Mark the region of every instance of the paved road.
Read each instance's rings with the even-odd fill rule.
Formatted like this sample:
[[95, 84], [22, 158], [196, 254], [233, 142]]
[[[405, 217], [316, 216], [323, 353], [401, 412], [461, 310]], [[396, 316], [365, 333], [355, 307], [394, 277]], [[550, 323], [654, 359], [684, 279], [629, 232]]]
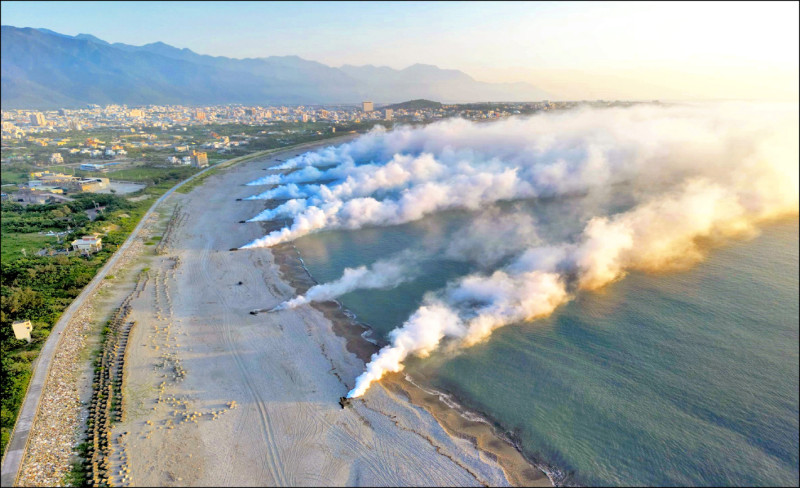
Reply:
[[34, 371], [10, 441], [7, 447], [2, 463], [2, 469], [0, 475], [0, 486], [11, 486], [15, 485], [30, 432], [38, 407], [43, 387], [49, 372], [50, 365], [53, 358], [63, 331], [69, 323], [73, 315], [85, 300], [101, 282], [136, 238], [148, 218], [156, 208], [178, 188], [219, 165], [209, 167], [178, 184], [173, 187], [156, 200], [127, 239], [101, 269], [65, 311], [52, 329], [33, 366]]
[[[0, 486], [15, 486], [32, 425], [37, 411], [43, 387], [49, 372], [50, 365], [63, 331], [70, 321], [74, 313], [105, 277], [138, 235], [145, 222], [155, 209], [178, 188], [211, 170], [250, 160], [273, 153], [300, 148], [326, 141], [314, 141], [298, 145], [262, 151], [239, 157], [208, 167], [174, 186], [155, 201], [126, 240], [64, 312], [53, 328], [33, 365], [33, 374], [21, 409], [4, 456], [0, 473]], [[351, 138], [351, 135], [329, 139], [331, 141]]]

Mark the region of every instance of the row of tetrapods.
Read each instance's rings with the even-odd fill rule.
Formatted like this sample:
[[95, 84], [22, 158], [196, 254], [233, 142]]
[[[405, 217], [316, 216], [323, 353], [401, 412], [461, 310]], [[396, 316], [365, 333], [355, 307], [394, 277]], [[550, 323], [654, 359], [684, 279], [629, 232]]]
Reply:
[[125, 300], [120, 308], [116, 309], [109, 323], [109, 329], [102, 347], [99, 364], [95, 369], [92, 386], [93, 392], [87, 424], [88, 457], [84, 462], [89, 473], [88, 486], [114, 486], [110, 473], [110, 464], [113, 451], [111, 444], [111, 423], [122, 421], [125, 413], [122, 398], [122, 388], [124, 369], [125, 351], [127, 347], [129, 334], [135, 322], [126, 322], [131, 310], [130, 297]]

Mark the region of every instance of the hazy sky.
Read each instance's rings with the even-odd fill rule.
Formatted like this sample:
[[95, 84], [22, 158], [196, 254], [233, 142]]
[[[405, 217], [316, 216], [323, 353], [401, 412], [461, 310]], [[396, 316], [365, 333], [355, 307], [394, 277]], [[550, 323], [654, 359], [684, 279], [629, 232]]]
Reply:
[[462, 70], [480, 81], [527, 81], [563, 99], [606, 98], [713, 99], [738, 98], [798, 100], [798, 43], [800, 39], [798, 2], [621, 3], [523, 2], [362, 3], [356, 2], [24, 2], [2, 1], [2, 24], [23, 27], [44, 27], [65, 34], [89, 33], [107, 41], [138, 45], [159, 41], [200, 53], [240, 58], [279, 55], [295, 55], [334, 66], [369, 64], [402, 68], [418, 62]]

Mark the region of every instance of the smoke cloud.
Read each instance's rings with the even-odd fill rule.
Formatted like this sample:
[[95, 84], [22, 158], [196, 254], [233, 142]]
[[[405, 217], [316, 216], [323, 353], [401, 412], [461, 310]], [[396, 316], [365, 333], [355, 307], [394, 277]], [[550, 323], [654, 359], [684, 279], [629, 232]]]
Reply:
[[421, 256], [413, 251], [405, 251], [390, 259], [376, 261], [371, 267], [361, 266], [354, 268], [346, 268], [340, 278], [328, 283], [316, 285], [310, 288], [305, 295], [300, 295], [284, 302], [271, 309], [270, 312], [296, 308], [296, 307], [313, 302], [328, 301], [358, 289], [383, 289], [395, 287], [416, 277], [419, 273], [419, 264]]
[[[645, 272], [686, 269], [704, 258], [708, 250], [733, 238], [753, 236], [764, 221], [798, 214], [800, 189], [797, 105], [727, 103], [574, 110], [487, 123], [450, 120], [420, 128], [401, 127], [389, 132], [379, 128], [352, 142], [294, 158], [277, 168], [296, 170], [256, 181], [277, 186], [252, 198], [288, 200], [275, 208], [266, 210], [251, 220], [291, 219], [291, 224], [243, 247], [267, 247], [328, 229], [354, 229], [411, 222], [448, 209], [465, 209], [476, 213], [468, 226], [454, 233], [450, 242], [435, 251], [445, 258], [475, 261], [482, 271], [458, 278], [443, 289], [428, 294], [419, 308], [389, 336], [390, 343], [373, 356], [347, 397], [359, 397], [387, 372], [401, 371], [408, 356], [424, 357], [442, 348], [468, 347], [487, 339], [497, 328], [547, 316], [579, 293], [599, 289], [635, 270]], [[578, 231], [547, 241], [529, 213], [492, 206], [502, 201], [560, 199], [570, 196], [581, 208]], [[310, 289], [307, 294], [279, 306], [327, 298], [361, 287], [388, 287], [408, 278], [403, 260], [383, 269], [378, 265], [347, 270], [339, 280]], [[597, 205], [598, 195], [624, 195], [626, 203], [618, 208]]]
[[533, 216], [520, 210], [504, 211], [496, 207], [491, 207], [477, 215], [472, 221], [452, 234], [450, 241], [444, 249], [442, 253], [444, 257], [455, 260], [473, 262], [484, 268], [491, 267], [507, 257], [516, 254], [528, 247], [541, 243]]
[[786, 195], [788, 200], [768, 198], [754, 200], [744, 199], [750, 193], [725, 188], [705, 180], [690, 180], [679, 190], [660, 197], [613, 217], [595, 217], [587, 223], [579, 243], [529, 249], [505, 269], [487, 275], [470, 275], [459, 280], [436, 298], [431, 298], [400, 327], [390, 334], [391, 344], [373, 355], [364, 373], [359, 376], [348, 397], [362, 396], [372, 383], [388, 372], [397, 372], [403, 370], [403, 362], [410, 354], [425, 358], [447, 338], [456, 340], [459, 347], [468, 347], [486, 339], [496, 329], [505, 325], [532, 320], [549, 315], [555, 308], [571, 299], [575, 291], [596, 289], [623, 277], [629, 269], [649, 271], [684, 268], [702, 259], [705, 250], [700, 240], [719, 242], [730, 237], [753, 234], [759, 222], [799, 212], [797, 196]]
[[[374, 355], [347, 397], [359, 397], [386, 373], [402, 371], [406, 357], [413, 355], [424, 357], [446, 344], [451, 347], [468, 347], [486, 339], [497, 328], [546, 316], [583, 290], [595, 290], [622, 278], [631, 270], [646, 271], [681, 270], [699, 262], [711, 247], [722, 244], [730, 238], [755, 235], [761, 223], [777, 218], [798, 215], [798, 129], [796, 108], [786, 111], [772, 107], [767, 110], [762, 107], [748, 107], [753, 118], [743, 131], [737, 130], [726, 117], [737, 113], [716, 110], [706, 115], [716, 124], [728, 126], [727, 133], [738, 135], [721, 141], [705, 140], [701, 154], [686, 153], [685, 147], [677, 152], [691, 161], [706, 163], [693, 172], [688, 170], [685, 160], [676, 160], [665, 153], [658, 159], [666, 165], [651, 173], [661, 175], [665, 184], [653, 186], [647, 178], [630, 180], [628, 191], [638, 194], [640, 202], [627, 211], [609, 215], [597, 215], [589, 219], [579, 237], [573, 241], [552, 245], [537, 244], [527, 249], [508, 265], [490, 274], [471, 274], [426, 297], [425, 303], [400, 327], [390, 334], [391, 343]], [[693, 141], [699, 136], [678, 124], [674, 131], [682, 137]], [[726, 161], [712, 159], [726, 154]], [[519, 225], [530, 228], [530, 222]]]
[[[335, 228], [355, 229], [372, 225], [393, 225], [418, 220], [430, 214], [453, 208], [477, 209], [500, 201], [581, 194], [624, 184], [645, 194], [679, 184], [689, 177], [725, 178], [730, 165], [765, 156], [769, 149], [762, 146], [765, 138], [772, 137], [782, 124], [793, 122], [785, 107], [725, 105], [721, 106], [640, 106], [622, 109], [583, 110], [512, 119], [489, 124], [477, 124], [458, 119], [420, 128], [404, 127], [391, 132], [376, 130], [353, 142], [289, 160], [284, 167], [303, 168], [286, 176], [272, 175], [269, 181], [280, 185], [254, 198], [293, 198], [278, 207], [263, 212], [252, 221], [291, 218], [293, 223], [243, 247], [267, 247], [312, 233]], [[310, 182], [312, 178], [337, 180], [333, 183], [297, 185], [298, 181]], [[338, 164], [323, 171], [314, 166], [321, 164]]]

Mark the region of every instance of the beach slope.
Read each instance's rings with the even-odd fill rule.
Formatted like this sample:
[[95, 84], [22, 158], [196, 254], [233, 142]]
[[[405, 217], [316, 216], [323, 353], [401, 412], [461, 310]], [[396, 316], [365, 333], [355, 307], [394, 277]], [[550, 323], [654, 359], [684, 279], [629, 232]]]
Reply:
[[[477, 448], [473, 438], [449, 435], [428, 411], [410, 403], [400, 390], [376, 385], [366, 397], [343, 409], [339, 403], [364, 367], [363, 361], [348, 351], [345, 339], [335, 334], [332, 323], [319, 310], [307, 306], [278, 313], [249, 314], [252, 309], [269, 308], [294, 295], [295, 290], [286, 283], [270, 249], [232, 250], [264, 234], [259, 223], [239, 223], [263, 210], [264, 201], [236, 201], [254, 194], [261, 187], [248, 187], [243, 184], [269, 173], [266, 168], [296, 151], [223, 169], [187, 195], [174, 195], [178, 209], [159, 249], [161, 256], [148, 268], [141, 291], [132, 299], [130, 320], [135, 321], [125, 362], [124, 419], [112, 429], [114, 482], [134, 486], [191, 485], [195, 486], [318, 485], [404, 485], [509, 486], [509, 477], [493, 455]], [[550, 484], [538, 470], [534, 476], [538, 482]]]

